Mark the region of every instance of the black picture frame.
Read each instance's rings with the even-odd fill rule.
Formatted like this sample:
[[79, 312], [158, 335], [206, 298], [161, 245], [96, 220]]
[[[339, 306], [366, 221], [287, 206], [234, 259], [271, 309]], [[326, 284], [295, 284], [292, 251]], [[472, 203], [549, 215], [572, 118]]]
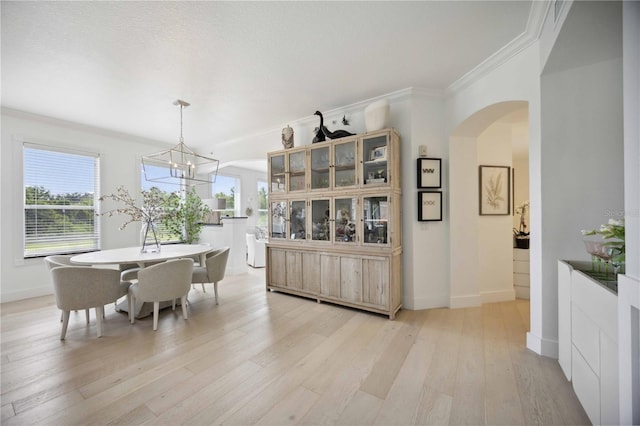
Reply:
[[423, 222], [438, 221], [442, 221], [442, 192], [438, 191], [418, 191], [418, 221]]
[[417, 159], [417, 188], [441, 188], [442, 181], [441, 166], [441, 158], [430, 158], [422, 157]]
[[479, 215], [509, 215], [511, 210], [511, 166], [501, 166], [479, 165]]

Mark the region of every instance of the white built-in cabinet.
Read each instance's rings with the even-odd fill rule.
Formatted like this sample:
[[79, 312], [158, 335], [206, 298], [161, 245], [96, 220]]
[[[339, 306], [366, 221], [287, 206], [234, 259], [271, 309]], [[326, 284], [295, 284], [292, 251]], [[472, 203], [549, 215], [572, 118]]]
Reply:
[[618, 353], [618, 304], [617, 295], [614, 291], [582, 272], [591, 269], [591, 262], [558, 261], [558, 329], [559, 363], [567, 379], [571, 381], [576, 394], [593, 425], [606, 425], [619, 424]]
[[384, 130], [333, 140], [297, 148], [269, 153], [269, 242], [267, 246], [266, 273], [267, 289], [280, 291], [385, 314], [392, 318], [402, 305], [402, 274], [400, 156], [400, 138], [394, 129]]
[[529, 249], [513, 248], [513, 283], [516, 297], [522, 299], [530, 299], [530, 262]]

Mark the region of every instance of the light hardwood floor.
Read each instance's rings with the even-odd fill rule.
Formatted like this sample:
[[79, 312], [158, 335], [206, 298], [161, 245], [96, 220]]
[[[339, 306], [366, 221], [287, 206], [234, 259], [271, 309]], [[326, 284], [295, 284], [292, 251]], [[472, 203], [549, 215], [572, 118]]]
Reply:
[[183, 321], [180, 311], [162, 310], [158, 331], [153, 333], [151, 317], [129, 324], [125, 314], [114, 312], [113, 305], [107, 307], [103, 338], [97, 338], [94, 317], [87, 327], [83, 312], [72, 313], [66, 341], [59, 341], [60, 315], [51, 296], [1, 305], [1, 421], [3, 425], [146, 424], [268, 424], [368, 424], [391, 425], [428, 424], [589, 424], [588, 419], [555, 360], [539, 357], [525, 348], [525, 334], [528, 329], [529, 303], [521, 300], [466, 309], [401, 310], [393, 322], [385, 317], [264, 290], [264, 270], [251, 270], [248, 274], [229, 276], [219, 284], [220, 304], [215, 306], [211, 285], [204, 294], [199, 286], [190, 292], [189, 320]]

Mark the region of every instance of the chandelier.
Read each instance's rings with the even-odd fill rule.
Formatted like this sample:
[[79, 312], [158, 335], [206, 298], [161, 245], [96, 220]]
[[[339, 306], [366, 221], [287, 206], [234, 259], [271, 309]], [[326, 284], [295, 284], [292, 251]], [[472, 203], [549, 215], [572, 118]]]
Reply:
[[[142, 164], [145, 177], [147, 181], [181, 185], [185, 184], [191, 186], [199, 184], [215, 182], [218, 170], [219, 160], [200, 155], [188, 148], [184, 142], [183, 133], [183, 109], [191, 105], [183, 100], [176, 100], [173, 104], [180, 107], [180, 136], [179, 143], [171, 149], [162, 151], [142, 157]], [[211, 173], [211, 178], [198, 178], [198, 172], [204, 173]]]

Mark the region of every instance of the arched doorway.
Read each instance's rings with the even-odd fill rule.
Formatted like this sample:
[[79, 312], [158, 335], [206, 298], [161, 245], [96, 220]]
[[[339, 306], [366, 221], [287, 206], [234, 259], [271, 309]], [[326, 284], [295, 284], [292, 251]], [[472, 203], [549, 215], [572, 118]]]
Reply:
[[[450, 304], [451, 308], [481, 305], [485, 303], [512, 300], [515, 296], [513, 268], [513, 252], [514, 202], [521, 203], [528, 198], [528, 101], [510, 101], [493, 104], [471, 115], [452, 132], [449, 139], [450, 171], [450, 278]], [[508, 211], [508, 215], [479, 215], [479, 176], [478, 169], [480, 165], [501, 166], [509, 167]], [[513, 176], [511, 172], [515, 168], [518, 179], [513, 186]]]

